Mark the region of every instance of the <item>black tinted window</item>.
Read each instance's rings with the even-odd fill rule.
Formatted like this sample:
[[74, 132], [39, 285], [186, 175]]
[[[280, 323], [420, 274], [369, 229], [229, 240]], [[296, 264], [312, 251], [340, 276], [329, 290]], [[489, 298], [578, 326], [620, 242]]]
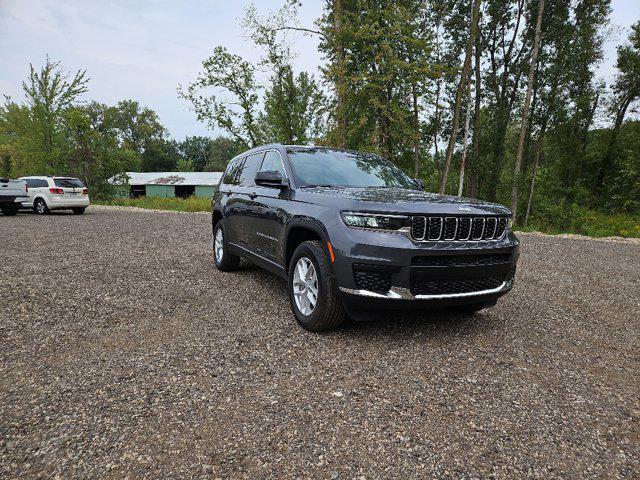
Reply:
[[245, 158], [242, 158], [231, 162], [227, 167], [225, 174], [223, 178], [222, 183], [228, 185], [239, 185], [240, 175]]
[[82, 188], [84, 187], [83, 183], [79, 180], [75, 178], [62, 178], [58, 179], [54, 179], [54, 183], [57, 187], [70, 188]]
[[26, 183], [29, 188], [35, 188], [48, 187], [48, 183], [47, 180], [39, 179], [25, 179]]
[[240, 179], [240, 185], [245, 186], [251, 186], [255, 185], [255, 176], [261, 165], [264, 154], [263, 152], [259, 153], [253, 154], [246, 157], [244, 165]]

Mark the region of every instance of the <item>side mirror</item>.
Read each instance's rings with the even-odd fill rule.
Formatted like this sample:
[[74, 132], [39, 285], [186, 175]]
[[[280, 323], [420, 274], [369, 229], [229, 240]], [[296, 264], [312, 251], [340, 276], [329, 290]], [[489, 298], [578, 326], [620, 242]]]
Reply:
[[414, 181], [414, 182], [420, 190], [424, 190], [424, 182], [420, 179], [416, 179], [418, 178], [412, 180]]
[[287, 187], [287, 184], [283, 178], [281, 173], [275, 170], [270, 170], [266, 171], [260, 171], [256, 173], [255, 180], [255, 184], [261, 186], [267, 187], [278, 188], [283, 189]]

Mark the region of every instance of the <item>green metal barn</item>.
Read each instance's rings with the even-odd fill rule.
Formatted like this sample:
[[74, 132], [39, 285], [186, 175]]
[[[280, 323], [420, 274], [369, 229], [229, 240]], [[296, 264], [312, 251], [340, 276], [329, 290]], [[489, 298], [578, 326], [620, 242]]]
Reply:
[[[131, 197], [147, 196], [154, 197], [180, 197], [185, 198], [193, 195], [197, 196], [208, 197], [212, 196], [215, 191], [222, 176], [222, 172], [125, 172], [128, 179], [128, 192], [123, 191], [122, 194]], [[110, 180], [112, 184], [125, 186], [121, 180], [115, 177]]]

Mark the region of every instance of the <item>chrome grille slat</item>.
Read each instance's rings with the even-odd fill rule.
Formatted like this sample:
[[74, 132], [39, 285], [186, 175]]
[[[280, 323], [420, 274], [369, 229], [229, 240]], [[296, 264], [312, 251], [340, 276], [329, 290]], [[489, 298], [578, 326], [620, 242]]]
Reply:
[[458, 242], [499, 240], [504, 237], [508, 221], [507, 217], [485, 216], [425, 216], [417, 215], [411, 217], [411, 237], [416, 241], [454, 241]]

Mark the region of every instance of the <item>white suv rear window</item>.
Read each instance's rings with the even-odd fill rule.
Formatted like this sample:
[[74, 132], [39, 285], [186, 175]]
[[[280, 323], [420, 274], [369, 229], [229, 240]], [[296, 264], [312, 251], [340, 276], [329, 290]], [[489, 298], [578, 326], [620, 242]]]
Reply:
[[59, 187], [76, 188], [83, 188], [84, 186], [82, 182], [78, 179], [74, 178], [62, 178], [60, 179], [54, 179], [54, 182], [55, 186]]

